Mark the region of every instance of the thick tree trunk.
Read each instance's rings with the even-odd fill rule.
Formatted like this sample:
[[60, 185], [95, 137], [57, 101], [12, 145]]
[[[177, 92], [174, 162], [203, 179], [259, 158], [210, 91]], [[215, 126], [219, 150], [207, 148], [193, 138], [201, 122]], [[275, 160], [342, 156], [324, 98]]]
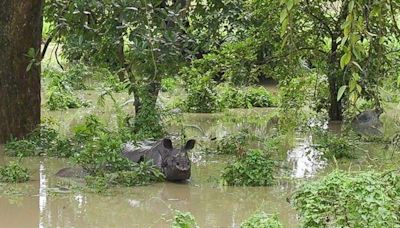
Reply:
[[339, 61], [338, 46], [336, 39], [332, 39], [332, 43], [331, 54], [328, 61], [329, 66], [328, 67], [329, 72], [328, 73], [329, 93], [330, 97], [329, 118], [332, 121], [340, 121], [343, 119], [342, 100], [343, 99], [337, 100], [338, 92], [339, 88], [343, 85], [343, 72], [340, 68]]
[[337, 99], [338, 91], [340, 87], [340, 85], [338, 85], [338, 81], [339, 81], [336, 75], [331, 75], [329, 79], [329, 85], [330, 99], [329, 118], [332, 121], [341, 121], [343, 118], [342, 111], [342, 107], [341, 100], [338, 101]]
[[143, 88], [140, 90], [135, 92], [134, 94], [134, 98], [135, 102], [134, 101], [135, 108], [135, 112], [136, 116], [140, 115], [141, 110], [143, 105], [147, 105], [147, 108], [153, 110], [156, 108], [156, 104], [159, 92], [161, 88], [161, 83], [157, 81], [158, 82], [153, 82], [146, 86], [144, 86], [148, 88]]
[[[31, 47], [37, 52], [41, 49], [42, 15], [43, 0], [1, 0], [0, 3], [0, 143], [4, 143], [11, 138], [21, 138], [25, 136], [40, 124], [40, 104], [41, 100], [40, 93], [40, 76], [41, 70], [40, 65], [34, 64], [28, 72], [27, 67], [32, 59], [26, 56]], [[40, 59], [40, 55], [36, 58]]]

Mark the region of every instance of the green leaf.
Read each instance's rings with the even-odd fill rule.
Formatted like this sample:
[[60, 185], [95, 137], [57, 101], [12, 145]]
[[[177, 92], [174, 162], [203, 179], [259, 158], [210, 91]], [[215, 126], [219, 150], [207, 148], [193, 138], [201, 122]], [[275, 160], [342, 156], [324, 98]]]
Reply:
[[354, 1], [353, 0], [349, 2], [348, 7], [349, 12], [353, 11], [354, 5]]
[[340, 66], [343, 70], [345, 66], [348, 65], [351, 59], [351, 54], [350, 52], [346, 52], [341, 58], [340, 62]]
[[347, 88], [347, 85], [343, 85], [345, 86], [340, 87], [339, 92], [338, 90], [337, 101], [339, 101], [341, 99], [344, 93]]
[[286, 19], [288, 15], [288, 11], [285, 9], [281, 11], [280, 18], [280, 23], [281, 23]]

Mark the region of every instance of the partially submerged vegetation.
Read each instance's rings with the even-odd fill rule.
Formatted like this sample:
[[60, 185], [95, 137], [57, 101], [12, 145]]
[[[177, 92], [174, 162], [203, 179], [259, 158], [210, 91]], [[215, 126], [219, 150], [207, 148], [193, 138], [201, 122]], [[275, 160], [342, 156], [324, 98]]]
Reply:
[[10, 162], [10, 163], [2, 167], [0, 165], [0, 182], [15, 183], [19, 183], [29, 181], [30, 177], [28, 169], [23, 167], [20, 163], [16, 162]]
[[283, 228], [283, 226], [276, 215], [268, 215], [264, 212], [258, 212], [252, 215], [252, 216], [242, 223], [240, 227], [243, 228]]
[[260, 150], [252, 150], [247, 153], [240, 154], [237, 158], [232, 164], [228, 164], [225, 168], [222, 174], [222, 180], [224, 184], [234, 186], [268, 186], [274, 184], [275, 163], [269, 154], [267, 154]]
[[342, 171], [335, 171], [320, 180], [302, 185], [294, 194], [293, 199], [293, 204], [299, 213], [302, 226], [309, 227], [397, 227], [400, 223], [399, 203], [400, 197], [400, 176], [398, 171], [379, 172], [369, 171], [356, 174], [349, 173]]
[[[225, 156], [228, 160], [219, 179], [226, 186], [270, 186], [282, 179], [291, 181], [292, 176], [285, 176], [287, 154], [298, 138], [310, 137], [310, 146], [329, 163], [335, 161], [339, 167], [342, 162], [362, 163], [364, 159], [383, 170], [396, 164], [380, 164], [376, 158], [370, 158], [369, 150], [360, 149], [372, 139], [354, 136], [349, 129], [354, 128], [354, 118], [367, 110], [385, 111], [398, 110], [394, 105], [400, 101], [399, 44], [400, 31], [398, 27], [399, 4], [370, 1], [329, 1], [307, 2], [284, 0], [280, 2], [255, 0], [249, 1], [105, 1], [48, 0], [44, 9], [47, 22], [46, 36], [55, 48], [57, 65], [48, 63], [43, 72], [45, 102], [43, 108], [64, 114], [69, 109], [94, 109], [95, 104], [84, 99], [81, 93], [89, 90], [100, 97], [98, 109], [107, 97], [111, 99], [117, 123], [113, 126], [96, 115], [89, 115], [65, 135], [60, 134], [54, 125], [43, 124], [31, 133], [16, 134], [21, 140], [8, 139], [16, 132], [1, 133], [11, 128], [7, 125], [0, 131], [1, 140], [8, 140], [5, 149], [7, 155], [17, 157], [41, 156], [46, 157], [69, 158], [86, 172], [85, 183], [93, 190], [101, 192], [112, 186], [141, 186], [164, 180], [162, 172], [150, 162], [133, 163], [120, 155], [125, 142], [160, 138], [169, 134], [183, 141], [187, 136], [181, 119], [171, 124], [181, 129], [178, 134], [165, 127], [166, 118], [177, 119], [176, 113], [209, 113], [224, 112], [230, 109], [276, 108], [277, 120], [266, 123], [262, 121], [270, 117], [252, 113], [247, 117], [238, 117], [235, 110], [226, 118], [236, 125], [234, 129], [224, 130], [223, 138], [201, 130], [201, 140], [209, 155]], [[304, 227], [339, 226], [361, 226], [390, 227], [399, 225], [398, 171], [364, 172], [355, 175], [351, 172], [335, 171], [327, 176], [298, 188], [293, 199]], [[382, 151], [390, 147], [390, 159], [398, 157], [400, 127], [399, 116], [393, 115], [381, 127], [370, 126], [378, 137], [373, 139]], [[29, 172], [18, 163], [12, 163], [0, 169], [0, 182], [23, 182], [29, 179]], [[243, 223], [242, 227], [282, 227], [276, 217], [258, 213]], [[41, 51], [31, 48], [23, 57], [29, 58], [18, 71], [38, 75]], [[192, 214], [177, 212], [174, 223], [175, 227], [197, 227]], [[31, 107], [15, 98], [12, 104], [5, 103], [3, 110], [22, 104], [29, 111], [7, 114], [8, 118], [29, 112]], [[329, 120], [344, 122], [337, 135], [324, 128]], [[35, 121], [25, 121], [30, 116], [23, 116], [23, 121], [3, 121], [16, 123], [15, 129], [20, 128], [19, 124], [26, 122], [30, 131], [40, 118], [36, 115]], [[20, 88], [7, 93], [26, 95], [41, 88]], [[266, 79], [277, 83], [277, 91], [269, 91], [263, 83]], [[117, 93], [126, 93], [130, 96], [124, 103], [113, 97]], [[133, 113], [123, 113], [122, 108], [129, 105]], [[6, 82], [1, 89], [5, 91], [11, 88]], [[60, 45], [63, 53], [56, 53]], [[39, 110], [39, 101], [34, 106]]]

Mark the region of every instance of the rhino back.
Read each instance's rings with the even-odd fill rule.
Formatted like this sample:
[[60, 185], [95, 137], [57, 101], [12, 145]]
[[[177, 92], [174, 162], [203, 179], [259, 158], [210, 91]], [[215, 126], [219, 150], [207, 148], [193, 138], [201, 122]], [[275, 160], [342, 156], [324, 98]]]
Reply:
[[68, 167], [60, 170], [55, 174], [57, 177], [70, 178], [83, 178], [89, 174], [81, 167]]
[[165, 154], [165, 152], [163, 152], [164, 147], [162, 145], [160, 141], [155, 143], [154, 143], [150, 146], [147, 145], [139, 149], [135, 148], [134, 150], [132, 147], [125, 147], [122, 154], [125, 157], [129, 160], [137, 163], [144, 160], [152, 160], [154, 164], [155, 165], [160, 168], [161, 168], [161, 164], [163, 159], [163, 154]]

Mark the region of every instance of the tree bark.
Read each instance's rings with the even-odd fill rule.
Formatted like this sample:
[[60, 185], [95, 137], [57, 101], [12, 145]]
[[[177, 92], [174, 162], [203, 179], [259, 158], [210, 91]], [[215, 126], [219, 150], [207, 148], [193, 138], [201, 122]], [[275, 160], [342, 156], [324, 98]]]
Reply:
[[338, 45], [335, 36], [332, 41], [331, 53], [329, 57], [328, 64], [329, 64], [328, 69], [329, 97], [330, 101], [329, 114], [329, 119], [332, 121], [342, 121], [343, 117], [342, 103], [342, 99], [337, 100], [338, 92], [339, 88], [343, 85], [342, 75], [343, 71], [341, 70], [339, 65], [340, 59], [338, 51]]
[[41, 38], [43, 25], [42, 18], [43, 0], [1, 0], [0, 3], [0, 144], [12, 138], [22, 138], [28, 134], [40, 124], [40, 105], [41, 101], [40, 90], [40, 82], [41, 66], [34, 63], [29, 71], [26, 70], [32, 59], [25, 56], [32, 47], [38, 55], [36, 59], [40, 59]]

